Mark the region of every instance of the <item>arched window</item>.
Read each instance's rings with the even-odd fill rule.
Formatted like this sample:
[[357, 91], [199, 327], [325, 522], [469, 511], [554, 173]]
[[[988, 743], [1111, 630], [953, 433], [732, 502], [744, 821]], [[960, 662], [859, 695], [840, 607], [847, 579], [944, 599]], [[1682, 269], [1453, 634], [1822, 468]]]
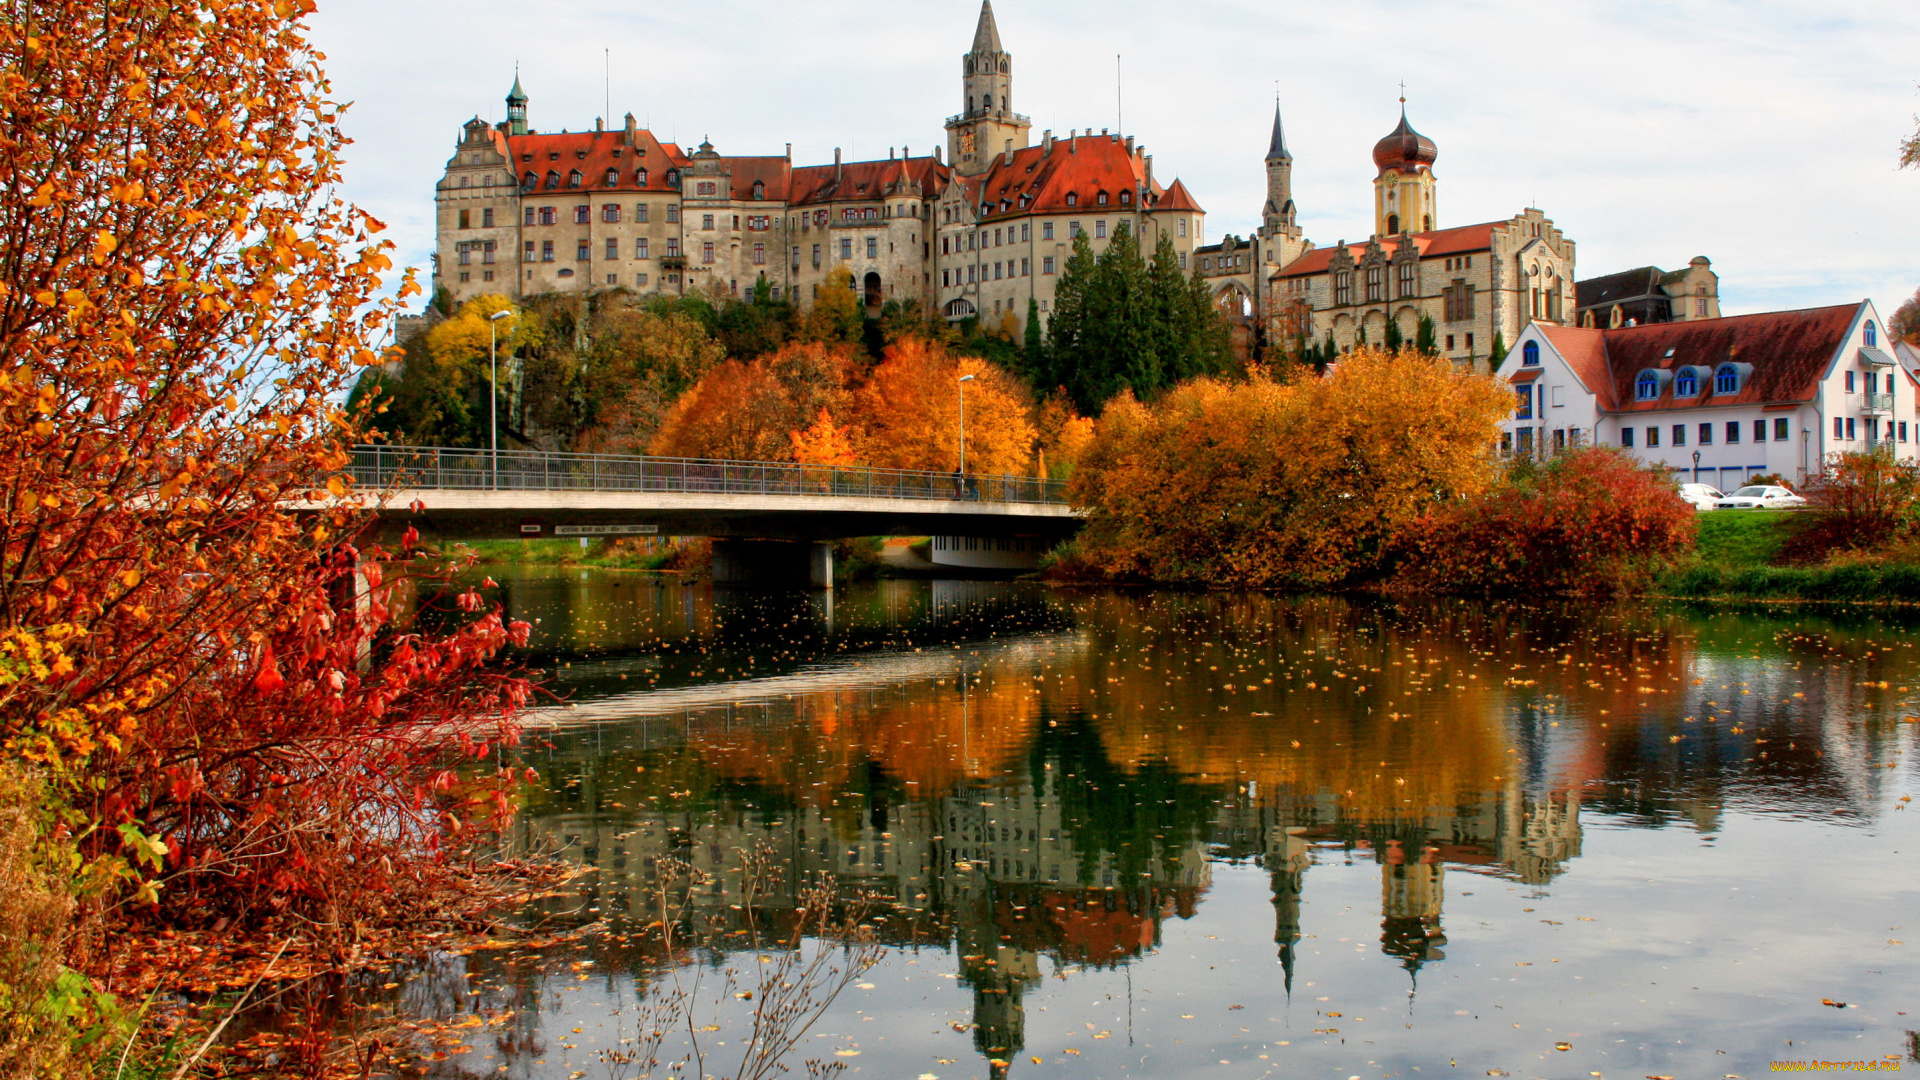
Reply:
[[1739, 390], [1739, 370], [1733, 364], [1729, 363], [1721, 366], [1717, 371], [1715, 381], [1715, 394], [1733, 394]]
[[1870, 347], [1877, 347], [1877, 331], [1874, 323], [1870, 320], [1864, 323], [1864, 344]]
[[608, 168], [605, 173], [603, 182], [604, 186], [611, 187], [617, 186], [619, 179], [617, 168]]
[[753, 185], [752, 192], [752, 198], [757, 201], [765, 199], [765, 182], [756, 180]]
[[1641, 373], [1636, 382], [1636, 400], [1647, 401], [1656, 399], [1659, 395], [1659, 378], [1651, 371]]
[[576, 188], [580, 187], [584, 179], [583, 174], [576, 169], [569, 172], [567, 187], [572, 188]]
[[1430, 214], [1428, 215], [1423, 215], [1423, 231], [1430, 232], [1433, 230], [1432, 218]]
[[1387, 229], [1387, 234], [1392, 235], [1398, 235], [1400, 231], [1400, 220], [1398, 214], [1392, 214], [1388, 216]]
[[1540, 362], [1538, 341], [1529, 340], [1523, 344], [1523, 366], [1538, 366]]
[[545, 185], [546, 189], [551, 190], [558, 187], [560, 179], [559, 174], [555, 171], [550, 170], [547, 174]]
[[992, 107], [992, 98], [991, 94], [984, 94], [982, 97], [982, 109], [990, 111]]
[[1698, 378], [1693, 368], [1684, 368], [1676, 376], [1674, 382], [1674, 397], [1695, 397], [1699, 392]]

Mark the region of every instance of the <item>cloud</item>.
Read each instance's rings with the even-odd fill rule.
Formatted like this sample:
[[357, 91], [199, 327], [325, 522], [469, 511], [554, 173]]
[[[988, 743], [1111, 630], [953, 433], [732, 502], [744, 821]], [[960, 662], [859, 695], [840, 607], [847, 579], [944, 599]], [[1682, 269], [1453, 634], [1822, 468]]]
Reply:
[[[1371, 144], [1395, 124], [1400, 80], [1406, 80], [1410, 120], [1437, 143], [1441, 225], [1499, 219], [1536, 204], [1576, 239], [1581, 277], [1652, 263], [1675, 268], [1697, 253], [1714, 259], [1728, 313], [1873, 299], [1887, 312], [1920, 283], [1911, 255], [1920, 203], [1920, 173], [1894, 170], [1895, 147], [1920, 110], [1920, 4], [1704, 0], [1697, 3], [1348, 0], [1335, 6], [1286, 0], [1208, 0], [1180, 5], [1112, 0], [999, 0], [996, 21], [1015, 64], [1014, 105], [1041, 129], [1124, 127], [1154, 154], [1156, 178], [1182, 177], [1208, 212], [1208, 238], [1255, 228], [1265, 189], [1262, 163], [1276, 86], [1283, 104], [1302, 226], [1317, 243], [1359, 238], [1371, 230]], [[691, 145], [708, 136], [722, 153], [779, 154], [790, 141], [798, 164], [826, 162], [840, 146], [851, 161], [944, 143], [943, 118], [959, 110], [960, 64], [979, 11], [973, 1], [874, 3], [713, 0], [701, 5], [325, 0], [312, 25], [339, 98], [352, 101], [347, 194], [392, 225], [403, 262], [425, 267], [433, 245], [433, 186], [467, 117], [498, 120], [518, 62], [538, 129], [586, 129], [611, 106], [610, 126], [629, 110], [662, 137]]]

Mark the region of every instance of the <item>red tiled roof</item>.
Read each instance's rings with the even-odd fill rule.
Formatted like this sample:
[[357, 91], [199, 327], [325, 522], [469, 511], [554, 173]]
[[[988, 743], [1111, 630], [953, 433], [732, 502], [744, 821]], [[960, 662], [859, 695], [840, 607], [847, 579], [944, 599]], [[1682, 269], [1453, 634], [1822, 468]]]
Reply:
[[[1090, 212], [1130, 212], [1136, 210], [1201, 210], [1177, 179], [1170, 190], [1148, 185], [1145, 154], [1129, 151], [1125, 142], [1106, 135], [1054, 140], [1050, 153], [1044, 143], [996, 156], [988, 171], [968, 181], [968, 195], [976, 205], [987, 204], [983, 219], [1039, 213]], [[1108, 199], [1103, 207], [1098, 200], [1103, 193]]]
[[[1509, 223], [1498, 221], [1412, 234], [1411, 239], [1422, 257], [1438, 257], [1491, 250], [1491, 235], [1494, 228]], [[1339, 245], [1307, 251], [1276, 273], [1274, 279], [1297, 277], [1325, 273]], [[1347, 249], [1356, 261], [1366, 252], [1368, 241], [1347, 245]], [[1390, 253], [1398, 249], [1399, 237], [1382, 237], [1379, 242]]]
[[930, 157], [916, 157], [800, 167], [792, 170], [791, 199], [795, 205], [856, 201], [880, 201], [892, 191], [908, 192], [912, 181], [918, 181], [920, 196], [929, 198], [942, 190], [951, 174], [950, 168]]
[[1537, 325], [1552, 347], [1566, 362], [1585, 388], [1596, 396], [1600, 408], [1606, 410], [1614, 408], [1614, 383], [1609, 370], [1604, 331], [1543, 324]]
[[[554, 195], [586, 191], [669, 191], [665, 173], [671, 169], [685, 169], [689, 162], [676, 145], [661, 143], [646, 129], [636, 129], [634, 146], [625, 145], [623, 129], [605, 131], [507, 136], [508, 150], [516, 176], [524, 177], [529, 171], [536, 176], [536, 192]], [[582, 174], [582, 183], [576, 188], [568, 186], [569, 175], [576, 170]], [[649, 180], [643, 189], [636, 181], [637, 169], [646, 168]], [[548, 172], [558, 173], [559, 185], [550, 190], [545, 186]], [[616, 181], [611, 186], [605, 183], [607, 169], [616, 169]]]
[[756, 181], [764, 185], [761, 200], [784, 202], [788, 196], [789, 182], [792, 171], [789, 160], [784, 157], [723, 157], [723, 162], [730, 175], [733, 199], [737, 201], [754, 201], [753, 188]]
[[[1710, 405], [1758, 404], [1813, 400], [1818, 384], [1860, 311], [1859, 303], [1821, 308], [1764, 313], [1709, 320], [1654, 324], [1586, 333], [1601, 335], [1612, 385], [1612, 408], [1618, 411], [1654, 411]], [[1688, 365], [1711, 369], [1728, 360], [1753, 366], [1738, 393], [1715, 396], [1710, 374], [1702, 383], [1700, 396], [1674, 400], [1670, 384], [1655, 401], [1634, 401], [1634, 384], [1639, 372], [1649, 369], [1672, 371]], [[1557, 351], [1559, 335], [1570, 332], [1559, 327], [1552, 336]]]

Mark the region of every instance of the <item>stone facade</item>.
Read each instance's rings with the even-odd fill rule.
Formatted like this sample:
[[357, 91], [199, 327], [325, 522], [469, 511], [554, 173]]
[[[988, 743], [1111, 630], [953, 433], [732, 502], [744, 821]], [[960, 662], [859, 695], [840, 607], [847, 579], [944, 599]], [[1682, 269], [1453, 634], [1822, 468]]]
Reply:
[[807, 304], [834, 270], [845, 268], [870, 310], [890, 300], [912, 301], [953, 318], [1023, 321], [1031, 301], [1047, 313], [1076, 230], [1085, 230], [1097, 252], [1125, 224], [1150, 252], [1164, 229], [1186, 265], [1200, 239], [1205, 214], [1182, 184], [1155, 182], [1151, 156], [1131, 138], [1104, 131], [1028, 144], [1029, 120], [1012, 110], [1012, 56], [1002, 46], [989, 1], [983, 4], [971, 49], [961, 58], [964, 111], [946, 120], [947, 147], [916, 158], [907, 149], [873, 160], [795, 167], [790, 146], [779, 156], [724, 156], [707, 140], [690, 153], [637, 126], [630, 113], [619, 130], [541, 133], [527, 126], [528, 99], [516, 77], [504, 124], [469, 121], [437, 187], [435, 282], [457, 303], [488, 292], [514, 297], [619, 288], [640, 295], [708, 289], [741, 296], [763, 281], [775, 296]]

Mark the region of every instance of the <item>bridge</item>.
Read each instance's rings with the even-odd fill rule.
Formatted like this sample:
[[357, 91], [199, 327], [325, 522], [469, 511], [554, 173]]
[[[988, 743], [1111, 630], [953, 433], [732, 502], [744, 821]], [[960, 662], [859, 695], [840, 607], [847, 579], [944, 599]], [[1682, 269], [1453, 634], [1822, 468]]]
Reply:
[[431, 535], [448, 539], [655, 536], [702, 536], [715, 538], [715, 581], [725, 583], [831, 582], [830, 540], [847, 537], [921, 535], [941, 537], [935, 560], [957, 566], [1015, 569], [1026, 566], [1078, 529], [1082, 516], [1067, 503], [1064, 482], [1031, 477], [994, 476], [784, 463], [450, 448], [367, 445], [354, 447], [348, 472], [358, 488], [390, 494], [378, 514], [386, 525], [410, 524]]

